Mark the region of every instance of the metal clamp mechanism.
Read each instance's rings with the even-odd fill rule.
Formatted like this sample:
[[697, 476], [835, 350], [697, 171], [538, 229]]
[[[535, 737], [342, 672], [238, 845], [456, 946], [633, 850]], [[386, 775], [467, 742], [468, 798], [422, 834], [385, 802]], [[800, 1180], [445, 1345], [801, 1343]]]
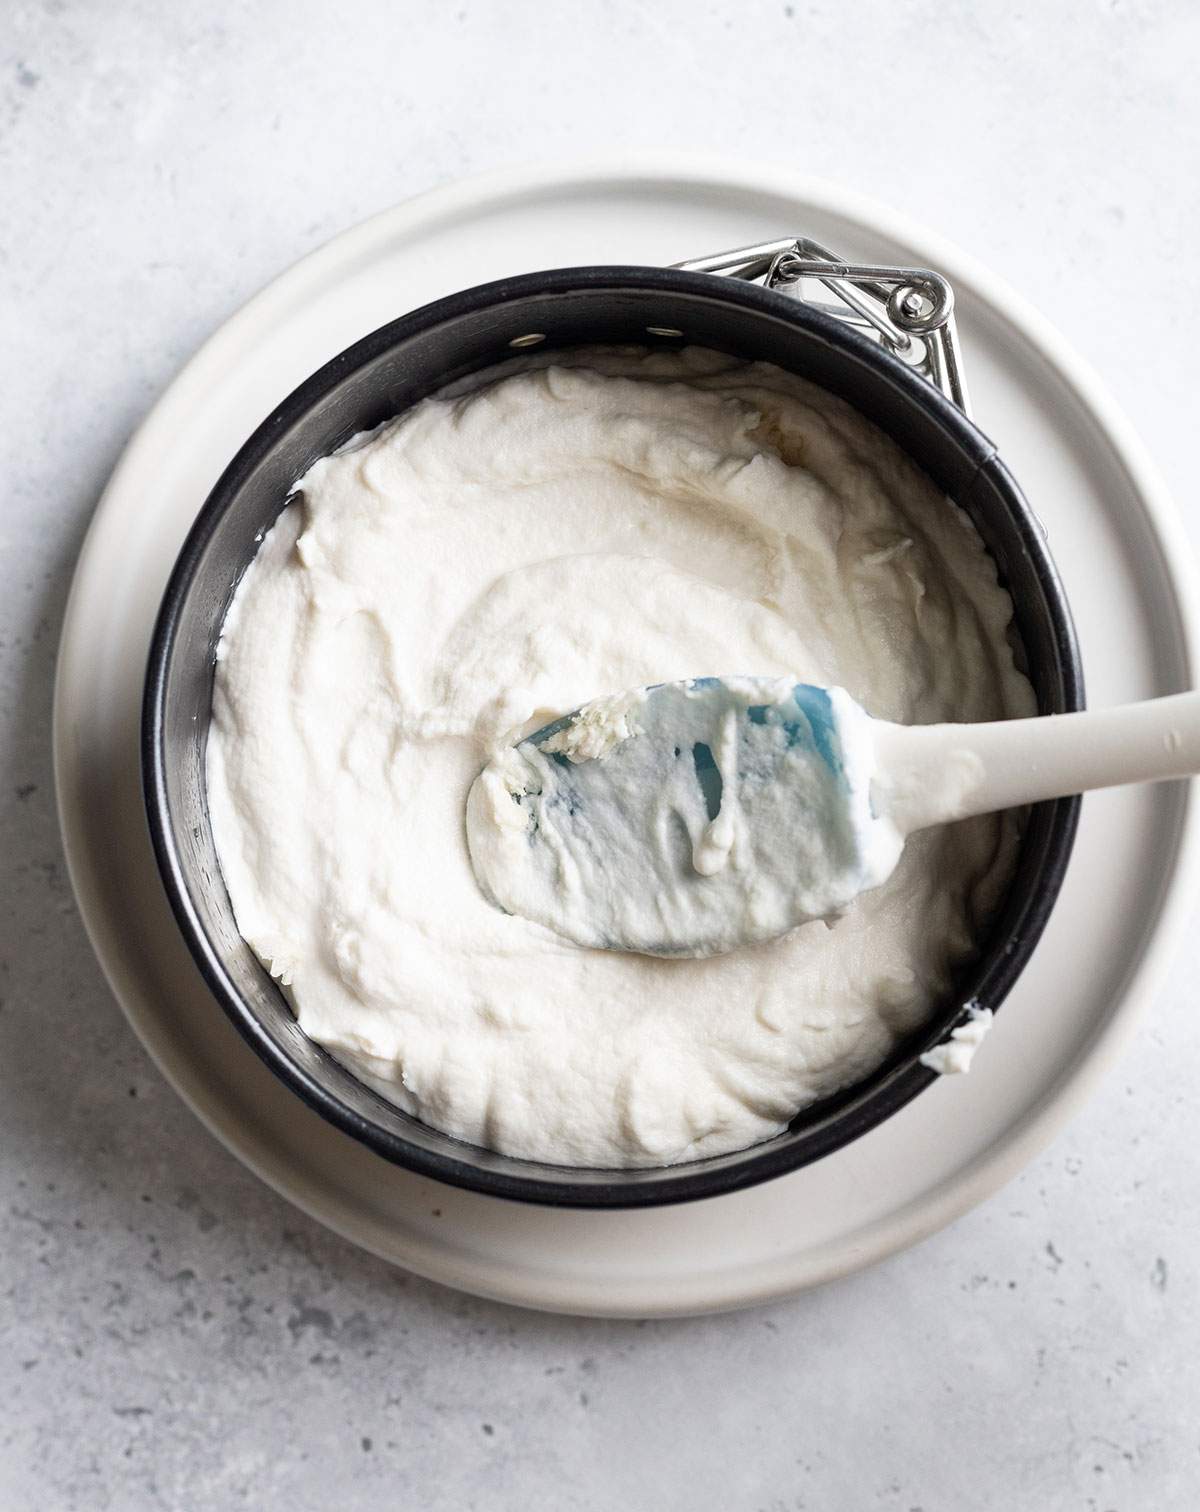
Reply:
[[[953, 290], [945, 278], [932, 270], [844, 262], [834, 252], [804, 237], [764, 243], [675, 264], [683, 270], [722, 274], [760, 283], [766, 288], [787, 292], [874, 335], [885, 349], [919, 372], [969, 416], [970, 406], [957, 343]], [[809, 298], [810, 281], [816, 281], [837, 297], [838, 304]]]

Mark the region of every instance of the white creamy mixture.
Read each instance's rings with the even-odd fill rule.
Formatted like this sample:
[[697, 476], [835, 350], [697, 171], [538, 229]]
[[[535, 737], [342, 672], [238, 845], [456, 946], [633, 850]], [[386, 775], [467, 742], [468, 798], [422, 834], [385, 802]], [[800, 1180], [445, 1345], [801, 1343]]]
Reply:
[[920, 1062], [940, 1075], [965, 1074], [969, 1072], [975, 1055], [992, 1024], [994, 1015], [991, 1009], [982, 1008], [974, 1002], [967, 1004], [967, 1020], [952, 1030], [949, 1038], [920, 1056]]
[[955, 966], [970, 954], [1010, 875], [1019, 832], [1010, 814], [914, 835], [889, 882], [856, 902], [832, 928], [818, 921], [773, 941], [707, 959], [665, 959], [578, 947], [538, 923], [500, 913], [478, 889], [466, 847], [463, 804], [476, 774], [502, 747], [605, 692], [730, 671], [843, 687], [874, 716], [909, 723], [1032, 715], [1035, 700], [1005, 641], [1012, 606], [974, 529], [887, 439], [838, 400], [778, 370], [696, 351], [677, 354], [583, 351], [497, 379], [472, 393], [429, 401], [308, 471], [240, 587], [224, 628], [208, 752], [210, 805], [219, 857], [241, 931], [287, 992], [303, 1029], [386, 1095], [438, 1128], [511, 1154], [568, 1164], [655, 1165], [729, 1151], [778, 1133], [804, 1105], [868, 1074], [948, 989]]

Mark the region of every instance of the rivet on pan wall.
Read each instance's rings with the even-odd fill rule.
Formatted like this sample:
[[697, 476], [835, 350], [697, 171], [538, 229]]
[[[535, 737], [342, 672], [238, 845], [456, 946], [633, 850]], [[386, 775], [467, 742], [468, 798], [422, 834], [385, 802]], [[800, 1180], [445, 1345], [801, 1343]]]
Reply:
[[647, 326], [645, 329], [648, 334], [664, 337], [681, 337], [685, 334], [680, 329], [654, 326]]
[[530, 333], [509, 340], [508, 345], [513, 348], [522, 348], [534, 346], [542, 342], [546, 339], [545, 333]]

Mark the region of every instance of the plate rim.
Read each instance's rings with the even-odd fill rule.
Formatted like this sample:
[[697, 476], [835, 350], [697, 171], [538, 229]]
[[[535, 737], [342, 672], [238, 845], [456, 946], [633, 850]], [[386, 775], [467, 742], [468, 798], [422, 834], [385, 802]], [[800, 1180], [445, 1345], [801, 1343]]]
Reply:
[[1126, 976], [1119, 1003], [1041, 1104], [1007, 1127], [1003, 1141], [955, 1173], [954, 1180], [859, 1230], [851, 1252], [789, 1279], [770, 1272], [755, 1288], [718, 1286], [716, 1295], [700, 1296], [701, 1276], [681, 1301], [604, 1305], [585, 1284], [535, 1274], [531, 1286], [486, 1287], [476, 1276], [418, 1255], [401, 1261], [298, 1192], [290, 1171], [273, 1171], [217, 1116], [172, 1060], [170, 1049], [155, 1032], [156, 1021], [122, 985], [123, 965], [104, 934], [72, 822], [68, 694], [82, 580], [97, 547], [106, 506], [134, 467], [166, 411], [200, 380], [239, 331], [290, 303], [337, 265], [351, 262], [366, 249], [436, 222], [557, 190], [627, 188], [660, 181], [796, 200], [930, 252], [960, 285], [971, 286], [1018, 327], [1083, 409], [1105, 432], [1113, 455], [1139, 499], [1164, 578], [1173, 592], [1174, 648], [1189, 683], [1200, 660], [1200, 614], [1197, 571], [1181, 519], [1145, 447], [1092, 368], [1037, 310], [980, 262], [905, 214], [842, 186], [786, 168], [694, 153], [653, 153], [550, 163], [480, 174], [420, 193], [343, 231], [281, 272], [222, 323], [171, 379], [131, 437], [102, 492], [80, 548], [62, 623], [54, 687], [52, 737], [56, 800], [67, 869], [88, 938], [110, 988], [146, 1051], [178, 1094], [228, 1150], [289, 1201], [363, 1248], [445, 1284], [522, 1306], [612, 1316], [665, 1316], [753, 1306], [864, 1268], [927, 1237], [996, 1191], [1038, 1152], [1081, 1106], [1132, 1034], [1169, 967], [1200, 878], [1200, 810], [1191, 787], [1182, 796], [1174, 849], [1137, 957]]

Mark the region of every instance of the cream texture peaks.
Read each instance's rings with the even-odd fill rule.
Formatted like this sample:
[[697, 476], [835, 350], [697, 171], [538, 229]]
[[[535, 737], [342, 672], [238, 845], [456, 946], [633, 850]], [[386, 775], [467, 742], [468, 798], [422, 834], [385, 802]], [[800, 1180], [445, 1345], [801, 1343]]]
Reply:
[[1019, 834], [1014, 816], [989, 816], [912, 836], [892, 877], [839, 918], [709, 959], [670, 959], [589, 949], [490, 904], [476, 883], [467, 849], [463, 809], [474, 778], [506, 745], [605, 693], [729, 671], [845, 688], [872, 716], [911, 724], [1032, 715], [1035, 700], [1005, 640], [1012, 606], [974, 529], [887, 438], [838, 400], [780, 370], [699, 351], [665, 354], [595, 349], [494, 371], [468, 390], [428, 400], [308, 470], [239, 587], [223, 630], [208, 751], [209, 801], [219, 858], [241, 932], [287, 994], [303, 1030], [385, 1095], [435, 1127], [509, 1154], [579, 1166], [658, 1165], [733, 1150], [779, 1133], [801, 1107], [867, 1075], [929, 1013], [979, 939], [1010, 877]]

